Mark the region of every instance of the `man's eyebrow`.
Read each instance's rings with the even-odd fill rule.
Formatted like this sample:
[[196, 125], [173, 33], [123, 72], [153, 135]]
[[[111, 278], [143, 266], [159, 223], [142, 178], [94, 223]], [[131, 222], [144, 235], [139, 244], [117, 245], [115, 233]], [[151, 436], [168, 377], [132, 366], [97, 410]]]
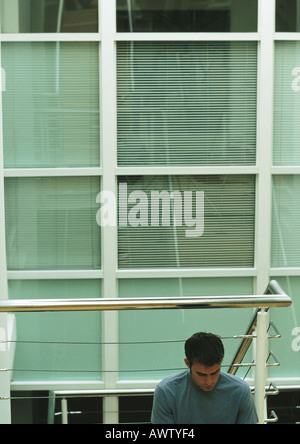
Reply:
[[220, 370], [219, 368], [218, 370], [210, 374], [206, 374], [199, 372], [195, 372], [200, 376], [211, 376], [217, 374]]

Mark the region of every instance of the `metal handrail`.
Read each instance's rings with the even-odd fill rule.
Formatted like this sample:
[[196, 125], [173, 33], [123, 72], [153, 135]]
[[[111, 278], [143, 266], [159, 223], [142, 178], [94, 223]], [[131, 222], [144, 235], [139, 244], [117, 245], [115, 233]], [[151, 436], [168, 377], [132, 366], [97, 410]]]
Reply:
[[[68, 400], [74, 398], [91, 398], [124, 397], [153, 396], [156, 388], [134, 388], [132, 389], [110, 389], [88, 390], [56, 390], [52, 391], [48, 399], [49, 403], [48, 416], [48, 424], [54, 424], [54, 418], [55, 400], [61, 400], [62, 419], [66, 420], [61, 423], [68, 424]], [[272, 383], [265, 388], [267, 395], [275, 395], [279, 394], [279, 390], [274, 383]], [[278, 418], [275, 412], [271, 412], [274, 419], [266, 420], [266, 422], [277, 422]], [[256, 392], [254, 387], [250, 387], [252, 395]]]
[[262, 308], [281, 307], [289, 307], [292, 303], [291, 298], [285, 294], [279, 294], [270, 296], [266, 295], [250, 296], [228, 296], [180, 297], [152, 298], [130, 298], [102, 299], [57, 299], [29, 300], [0, 300], [0, 312], [53, 312], [76, 311], [100, 311], [123, 310], [147, 310], [170, 309], [181, 309], [236, 308], [253, 308], [258, 307]]
[[257, 323], [257, 315], [259, 311], [260, 310], [256, 310], [256, 312], [252, 319], [243, 339], [232, 361], [231, 365], [228, 370], [228, 373], [234, 375], [236, 374], [239, 368], [241, 363], [246, 355], [252, 343], [253, 339], [253, 335], [255, 331]]
[[[229, 374], [235, 375], [239, 368], [239, 364], [242, 362], [252, 343], [257, 324], [257, 317], [259, 310], [259, 308], [255, 313], [253, 317], [242, 341], [234, 357], [231, 365], [228, 370]], [[280, 295], [284, 297], [287, 295], [280, 286], [277, 281], [273, 280], [269, 283], [264, 295]], [[271, 336], [274, 338], [281, 337], [278, 331], [276, 336]], [[272, 323], [273, 329], [275, 324]]]
[[[271, 307], [290, 307], [292, 303], [291, 297], [287, 296], [274, 280], [269, 285], [265, 295], [252, 296], [217, 296], [191, 297], [143, 298], [90, 299], [65, 299], [21, 300], [0, 300], [0, 312], [53, 312], [127, 310], [147, 310], [170, 309], [205, 309], [228, 308], [258, 308], [257, 313], [257, 327], [256, 368], [255, 401], [259, 419], [259, 423], [264, 423], [264, 407], [266, 372], [266, 364], [265, 357], [267, 353], [266, 343], [268, 338], [269, 317], [268, 312]], [[251, 340], [252, 333], [248, 336], [249, 330], [243, 340]]]
[[[235, 375], [251, 345], [254, 338], [257, 338], [256, 332], [258, 324], [258, 318], [260, 315], [260, 309], [257, 309], [253, 317], [235, 356], [227, 373]], [[262, 383], [262, 382], [259, 383], [260, 399], [258, 403], [261, 419], [263, 416], [263, 396], [278, 395], [279, 391], [275, 384], [271, 383], [268, 390], [263, 390]], [[285, 296], [286, 294], [279, 285], [278, 282], [273, 280], [269, 284], [265, 292], [266, 295], [280, 295]], [[277, 334], [271, 336], [267, 336], [267, 339], [281, 338], [281, 335], [272, 321], [269, 324], [269, 329], [265, 331], [268, 334], [271, 325]], [[263, 422], [260, 418], [261, 423], [274, 423], [278, 421], [276, 413], [271, 411], [272, 419], [265, 419]], [[272, 356], [275, 361], [275, 364], [270, 364], [266, 363], [265, 367], [276, 366], [280, 365], [278, 361], [271, 351], [268, 357]], [[263, 361], [259, 365], [264, 366]], [[264, 311], [268, 311], [270, 307], [269, 307]], [[273, 386], [273, 390], [269, 389]]]

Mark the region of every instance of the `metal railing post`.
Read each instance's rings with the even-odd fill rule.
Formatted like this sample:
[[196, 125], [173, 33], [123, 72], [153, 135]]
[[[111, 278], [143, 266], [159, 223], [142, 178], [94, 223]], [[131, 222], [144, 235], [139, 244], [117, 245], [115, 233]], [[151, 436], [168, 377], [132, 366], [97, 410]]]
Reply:
[[10, 390], [10, 378], [8, 353], [7, 332], [7, 315], [3, 314], [0, 314], [0, 424], [11, 424], [11, 413]]
[[265, 424], [265, 390], [267, 374], [267, 366], [266, 362], [267, 358], [268, 342], [269, 314], [269, 312], [263, 309], [257, 314], [257, 323], [256, 354], [255, 384], [255, 403], [258, 416], [259, 420], [259, 424]]
[[68, 425], [68, 400], [65, 398], [64, 397], [61, 401], [62, 420], [62, 422], [63, 425]]

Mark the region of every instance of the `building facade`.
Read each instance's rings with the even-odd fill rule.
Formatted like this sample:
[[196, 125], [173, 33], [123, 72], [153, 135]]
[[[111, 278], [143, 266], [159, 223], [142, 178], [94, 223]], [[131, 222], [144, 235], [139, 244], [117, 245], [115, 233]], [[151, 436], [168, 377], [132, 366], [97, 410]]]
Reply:
[[[269, 369], [270, 376], [280, 386], [300, 387], [300, 225], [299, 218], [300, 194], [300, 2], [296, 0], [72, 0], [1, 0], [1, 74], [2, 92], [0, 121], [2, 132], [0, 147], [0, 295], [1, 299], [109, 298], [155, 296], [245, 295], [263, 293], [270, 279], [275, 278], [293, 300], [293, 306], [284, 313], [273, 309], [272, 316], [284, 338], [272, 344], [272, 350], [282, 363], [280, 369]], [[195, 331], [212, 331], [225, 338], [244, 333], [253, 311], [249, 310], [199, 312], [195, 311], [129, 312], [42, 314], [17, 314], [17, 339], [12, 386], [14, 392], [108, 388], [151, 388], [164, 376], [183, 366], [183, 341]], [[238, 342], [226, 338], [226, 364], [230, 363]], [[104, 409], [119, 413], [117, 399], [109, 399]]]

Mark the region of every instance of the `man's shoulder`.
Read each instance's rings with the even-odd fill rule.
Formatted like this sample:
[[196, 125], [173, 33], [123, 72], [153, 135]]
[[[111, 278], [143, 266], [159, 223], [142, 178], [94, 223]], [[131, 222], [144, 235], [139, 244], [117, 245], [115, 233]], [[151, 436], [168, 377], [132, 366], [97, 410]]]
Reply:
[[170, 388], [175, 388], [184, 384], [187, 382], [187, 375], [189, 371], [188, 370], [184, 370], [184, 371], [171, 375], [163, 379], [157, 386], [158, 389], [162, 389], [162, 390]]
[[237, 388], [245, 392], [249, 392], [250, 391], [250, 387], [249, 386], [245, 381], [238, 377], [230, 374], [225, 373], [221, 373], [221, 382], [223, 385]]

